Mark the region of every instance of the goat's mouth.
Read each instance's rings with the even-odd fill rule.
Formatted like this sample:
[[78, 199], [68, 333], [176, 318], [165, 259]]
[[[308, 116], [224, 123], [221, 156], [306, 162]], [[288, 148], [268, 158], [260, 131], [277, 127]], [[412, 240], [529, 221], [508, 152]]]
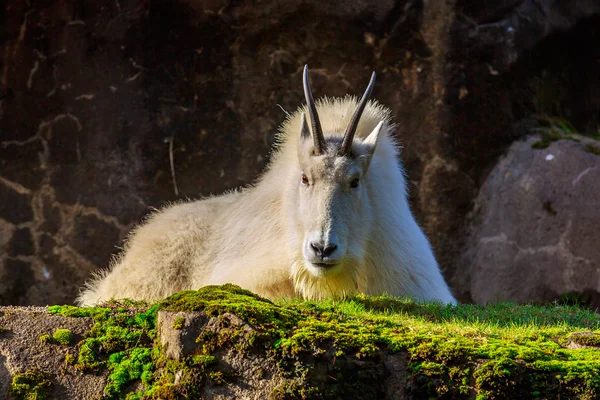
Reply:
[[312, 265], [318, 268], [326, 269], [330, 269], [338, 265], [338, 262], [311, 262]]
[[336, 274], [340, 272], [342, 268], [341, 267], [342, 264], [340, 260], [333, 261], [329, 260], [307, 260], [308, 268], [312, 275], [319, 277], [331, 276]]

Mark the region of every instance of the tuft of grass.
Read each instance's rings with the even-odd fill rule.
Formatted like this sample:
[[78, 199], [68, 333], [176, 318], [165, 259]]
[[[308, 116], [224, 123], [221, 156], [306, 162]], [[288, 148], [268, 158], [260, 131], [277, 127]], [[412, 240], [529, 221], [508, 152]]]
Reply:
[[48, 375], [36, 369], [32, 369], [24, 372], [15, 374], [12, 380], [9, 393], [12, 399], [19, 400], [42, 400], [47, 398], [50, 396], [53, 384], [49, 379]]
[[[551, 117], [543, 114], [539, 119], [540, 125], [548, 128], [548, 130], [543, 130], [541, 133], [541, 140], [537, 141], [532, 144], [532, 148], [537, 149], [546, 149], [552, 142], [560, 140], [569, 140], [577, 142], [581, 142], [581, 140], [573, 136], [575, 134], [583, 135], [600, 141], [600, 134], [589, 133], [587, 134], [578, 132], [567, 119], [558, 117]], [[600, 148], [589, 144], [584, 147], [584, 150], [600, 156]]]
[[559, 117], [552, 117], [547, 115], [543, 115], [540, 119], [540, 125], [549, 127], [552, 131], [556, 133], [576, 134], [580, 133], [577, 130], [567, 119]]
[[580, 142], [579, 139], [567, 134], [565, 134], [559, 131], [553, 130], [549, 132], [541, 132], [541, 140], [532, 143], [531, 147], [534, 149], [544, 149], [548, 147], [552, 142], [560, 140], [570, 140], [576, 142]]

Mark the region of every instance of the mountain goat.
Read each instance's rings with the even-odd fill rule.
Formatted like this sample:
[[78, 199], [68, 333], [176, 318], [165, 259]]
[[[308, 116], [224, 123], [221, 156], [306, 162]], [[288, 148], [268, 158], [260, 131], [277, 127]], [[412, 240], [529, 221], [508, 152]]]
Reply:
[[[279, 131], [277, 145], [268, 168], [253, 186], [237, 191], [196, 201], [171, 205], [153, 214], [129, 236], [123, 253], [113, 261], [112, 269], [102, 272], [89, 282], [77, 300], [79, 305], [90, 305], [113, 298], [158, 300], [180, 290], [195, 289], [212, 284], [233, 283], [269, 298], [285, 298], [300, 297], [306, 299], [340, 298], [357, 293], [372, 295], [387, 294], [418, 299], [456, 303], [440, 271], [427, 239], [417, 224], [409, 208], [405, 178], [392, 133], [390, 110], [369, 99], [375, 80], [375, 72], [361, 100], [350, 97], [314, 101], [308, 79], [308, 69], [305, 65], [303, 77], [304, 92], [307, 104], [288, 117]], [[307, 110], [310, 118], [310, 129], [305, 116]]]

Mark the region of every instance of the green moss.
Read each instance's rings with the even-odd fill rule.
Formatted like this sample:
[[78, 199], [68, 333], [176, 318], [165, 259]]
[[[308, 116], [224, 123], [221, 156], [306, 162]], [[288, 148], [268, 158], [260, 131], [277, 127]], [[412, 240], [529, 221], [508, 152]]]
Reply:
[[285, 381], [274, 388], [269, 396], [269, 400], [276, 400], [299, 399], [310, 399], [319, 397], [319, 389], [314, 387], [307, 387], [304, 385], [293, 382]]
[[178, 330], [182, 329], [185, 323], [185, 317], [179, 317], [175, 319], [172, 325], [172, 328]]
[[52, 337], [50, 335], [46, 334], [42, 335], [39, 338], [41, 342], [46, 343], [51, 343], [52, 341]]
[[48, 375], [36, 369], [32, 369], [25, 372], [15, 374], [12, 380], [9, 393], [12, 399], [19, 400], [42, 400], [50, 396], [53, 384], [49, 379]]
[[590, 144], [589, 144], [584, 147], [585, 152], [589, 152], [600, 156], [600, 148], [597, 147]]
[[70, 345], [73, 339], [73, 336], [70, 330], [66, 329], [57, 329], [53, 334], [52, 338], [53, 338], [56, 343], [64, 345]]
[[130, 350], [111, 354], [109, 358], [107, 366], [111, 373], [108, 377], [104, 392], [107, 397], [112, 398], [118, 398], [128, 384], [133, 381], [140, 379], [144, 376], [147, 382], [150, 373], [154, 370], [154, 365], [152, 361], [152, 349], [148, 348], [137, 347]]
[[153, 304], [147, 301], [141, 300], [124, 299], [116, 300], [112, 299], [104, 303], [104, 306], [111, 308], [117, 308], [119, 312], [123, 312], [127, 309], [133, 308], [138, 309], [146, 308], [150, 308]]
[[213, 356], [209, 355], [195, 355], [191, 357], [190, 361], [191, 365], [206, 366], [211, 366], [217, 364], [218, 362], [217, 358]]
[[501, 358], [496, 360], [492, 360], [482, 365], [479, 369], [475, 371], [474, 376], [477, 389], [478, 389], [477, 400], [484, 399], [504, 398], [507, 397], [512, 398], [518, 395], [519, 381], [519, 369], [517, 363], [511, 359]]
[[[159, 373], [149, 379], [147, 383], [145, 392], [136, 394], [142, 398], [178, 399], [181, 398], [201, 398], [203, 385], [209, 378], [211, 370], [207, 369], [205, 365], [197, 364], [194, 368], [190, 363], [190, 357], [181, 361], [169, 360], [159, 357], [157, 360], [157, 370]], [[219, 380], [218, 384], [224, 382], [222, 374], [213, 377]]]
[[[55, 308], [55, 312], [94, 318], [94, 324], [78, 347], [79, 351], [75, 368], [87, 373], [107, 369], [109, 374], [105, 392], [106, 398], [193, 398], [199, 396], [205, 383], [224, 384], [229, 380], [214, 354], [223, 349], [232, 349], [242, 354], [253, 352], [269, 356], [277, 367], [277, 374], [288, 379], [272, 392], [272, 398], [379, 398], [385, 378], [381, 366], [381, 351], [402, 352], [408, 357], [410, 387], [415, 397], [465, 397], [476, 394], [480, 398], [549, 398], [564, 397], [595, 398], [600, 392], [600, 355], [595, 349], [565, 349], [556, 338], [567, 337], [573, 332], [584, 330], [600, 335], [600, 315], [575, 306], [554, 305], [550, 306], [516, 305], [507, 303], [484, 307], [472, 305], [449, 306], [436, 303], [421, 303], [385, 296], [372, 297], [360, 295], [345, 300], [272, 302], [233, 285], [222, 285], [178, 293], [147, 309], [131, 309], [124, 303], [115, 302], [102, 309]], [[218, 318], [219, 330], [203, 330], [198, 338], [198, 352], [180, 361], [167, 360], [162, 355], [156, 336], [156, 315], [159, 308], [174, 311], [201, 311]], [[224, 317], [223, 313], [233, 313], [246, 322], [249, 327]], [[138, 393], [126, 393], [134, 381], [141, 382], [143, 387]], [[326, 369], [315, 371], [316, 364]]]
[[234, 314], [251, 324], [261, 327], [276, 327], [293, 325], [296, 315], [293, 311], [275, 304], [235, 285], [227, 284], [220, 286], [207, 286], [195, 291], [184, 291], [171, 296], [159, 304], [160, 309], [176, 311], [202, 311], [211, 316], [216, 316], [226, 312]]
[[94, 323], [89, 331], [85, 333], [84, 338], [78, 345], [79, 350], [74, 368], [85, 373], [108, 369], [109, 373], [104, 393], [105, 398], [121, 398], [122, 393], [130, 382], [147, 379], [155, 368], [151, 358], [154, 351], [154, 341], [156, 337], [155, 326], [157, 306], [146, 309], [132, 309], [131, 305], [138, 302], [119, 302], [113, 301], [106, 303], [109, 307], [95, 308], [91, 307], [81, 308], [70, 306], [53, 306], [48, 308], [50, 313], [71, 317], [89, 317], [93, 319]]
[[75, 363], [76, 360], [74, 355], [69, 353], [68, 352], [65, 356], [65, 364], [70, 365], [76, 364]]
[[79, 307], [68, 305], [55, 305], [53, 306], [48, 306], [48, 312], [51, 314], [56, 314], [61, 315], [67, 317], [91, 317], [96, 319], [100, 319], [104, 318], [110, 314], [111, 310], [110, 308], [81, 307]]
[[207, 376], [213, 385], [222, 385], [226, 383], [226, 380], [224, 375], [222, 371], [209, 371]]
[[39, 339], [44, 343], [50, 343], [66, 345], [70, 345], [73, 340], [73, 336], [70, 330], [66, 329], [57, 329], [52, 336], [48, 334], [41, 335]]

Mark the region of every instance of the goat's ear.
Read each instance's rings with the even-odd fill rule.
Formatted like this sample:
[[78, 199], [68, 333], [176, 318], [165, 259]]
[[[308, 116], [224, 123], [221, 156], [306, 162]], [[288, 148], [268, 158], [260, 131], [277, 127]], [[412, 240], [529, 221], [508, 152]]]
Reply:
[[359, 159], [361, 159], [365, 170], [369, 167], [379, 139], [380, 135], [384, 122], [382, 120], [373, 130], [362, 142], [360, 147], [361, 149]]
[[372, 156], [375, 150], [384, 122], [385, 121], [381, 121], [373, 130], [363, 141], [363, 144], [366, 148], [366, 150], [369, 156]]
[[301, 113], [300, 129], [300, 133], [298, 139], [298, 152], [300, 156], [303, 153], [312, 146], [313, 141], [310, 129], [307, 123], [305, 113]]

